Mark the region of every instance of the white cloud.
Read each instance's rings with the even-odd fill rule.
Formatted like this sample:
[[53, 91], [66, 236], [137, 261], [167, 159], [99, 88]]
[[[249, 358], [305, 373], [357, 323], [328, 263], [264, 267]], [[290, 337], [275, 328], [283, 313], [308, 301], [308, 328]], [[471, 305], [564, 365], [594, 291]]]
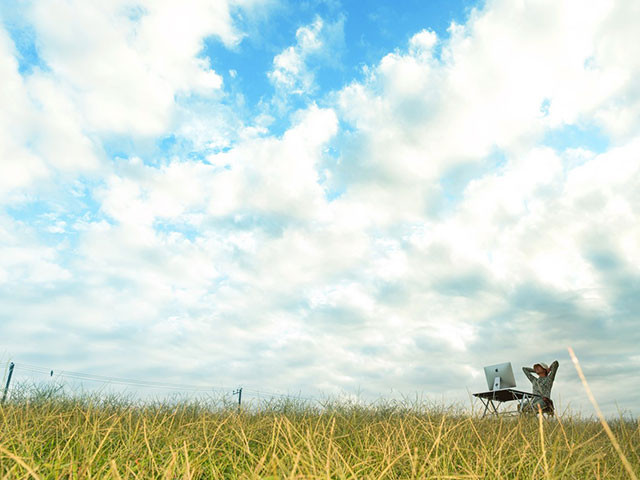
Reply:
[[0, 241], [3, 246], [0, 253], [0, 285], [4, 288], [8, 288], [12, 285], [23, 284], [35, 285], [39, 288], [46, 288], [61, 282], [66, 282], [71, 278], [72, 274], [69, 270], [61, 265], [62, 255], [55, 247], [44, 247], [38, 242], [36, 231], [32, 228], [14, 220], [4, 214], [0, 218]]
[[146, 135], [161, 134], [170, 124], [175, 95], [193, 93], [207, 95], [221, 89], [223, 79], [212, 70], [206, 61], [197, 57], [206, 36], [217, 36], [228, 46], [240, 41], [241, 35], [232, 27], [228, 1], [212, 2], [194, 0], [178, 5], [168, 1], [154, 2], [123, 2], [38, 2], [33, 5], [31, 16], [42, 48], [40, 54], [60, 83], [60, 87], [78, 106], [90, 130]]
[[292, 47], [289, 47], [274, 58], [274, 70], [269, 73], [269, 79], [280, 88], [291, 89], [293, 94], [300, 94], [311, 90], [314, 81], [313, 74], [306, 70], [306, 66], [300, 54]]
[[[424, 31], [410, 39], [408, 51], [389, 54], [370, 70], [365, 82], [352, 84], [340, 92], [340, 115], [357, 129], [344, 142], [339, 174], [346, 191], [334, 204], [341, 213], [361, 212], [352, 216], [360, 229], [393, 233], [421, 224], [426, 243], [407, 254], [411, 266], [401, 289], [405, 303], [396, 307], [396, 313], [410, 306], [418, 288], [439, 292], [420, 306], [449, 326], [433, 330], [452, 333], [456, 349], [482, 342], [482, 336], [453, 334], [472, 331], [504, 313], [523, 316], [529, 308], [540, 310], [530, 324], [548, 324], [545, 314], [565, 326], [584, 317], [614, 314], [620, 293], [609, 285], [588, 252], [590, 246], [607, 244], [615, 260], [631, 265], [638, 252], [630, 238], [635, 235], [634, 196], [629, 189], [637, 183], [635, 141], [629, 143], [615, 156], [553, 151], [538, 144], [545, 132], [563, 125], [595, 122], [622, 140], [632, 130], [635, 121], [629, 107], [626, 78], [636, 69], [634, 59], [615, 67], [611, 52], [604, 53], [604, 30], [618, 38], [638, 37], [626, 22], [612, 22], [618, 8], [603, 2], [586, 8], [578, 4], [491, 2], [464, 26], [452, 25], [452, 38], [442, 43], [439, 57], [432, 56], [436, 38]], [[554, 338], [543, 334], [549, 350], [562, 351], [568, 342], [581, 342], [585, 334], [569, 328]], [[518, 297], [536, 286], [554, 293], [545, 306], [532, 290], [530, 299]], [[618, 116], [620, 128], [603, 120], [614, 105], [630, 114]], [[579, 203], [568, 200], [575, 188], [586, 188], [589, 193]], [[455, 190], [444, 183], [466, 169]], [[604, 169], [598, 179], [584, 175], [597, 164]], [[453, 305], [450, 297], [469, 296], [469, 305]], [[507, 160], [497, 168], [492, 152], [499, 150]], [[626, 178], [628, 185], [605, 186], [615, 178]], [[451, 196], [449, 207], [439, 207], [443, 195]], [[542, 346], [529, 340], [531, 356]], [[548, 113], [540, 110], [546, 100], [549, 104]], [[416, 311], [408, 315], [417, 323]], [[560, 321], [557, 309], [565, 309]], [[618, 158], [619, 164], [604, 159]]]
[[288, 215], [305, 219], [319, 215], [325, 203], [324, 192], [319, 182], [318, 169], [324, 144], [331, 139], [337, 129], [337, 118], [332, 110], [312, 106], [300, 114], [296, 124], [284, 134], [281, 140], [272, 138], [261, 138], [250, 140], [228, 152], [210, 156], [209, 161], [218, 166], [230, 166], [229, 170], [223, 171], [212, 180], [210, 212], [215, 215], [227, 215], [236, 211], [240, 213], [246, 209], [253, 209], [264, 214]]
[[0, 111], [0, 188], [3, 192], [9, 189], [26, 185], [34, 178], [43, 176], [47, 174], [45, 163], [26, 147], [30, 136], [28, 131], [24, 126], [34, 120], [23, 81], [18, 72], [18, 64], [15, 58], [15, 51], [5, 30], [0, 27], [0, 75], [3, 80], [3, 86], [0, 90], [0, 103], [4, 106]]
[[56, 87], [56, 82], [50, 75], [38, 71], [25, 79], [19, 74], [14, 48], [4, 30], [0, 29], [0, 63], [3, 77], [6, 81], [1, 92], [4, 107], [0, 113], [0, 190], [4, 193], [23, 187], [28, 187], [34, 180], [47, 178], [52, 172], [57, 171], [71, 175], [96, 169], [99, 164], [97, 150], [92, 140], [84, 134], [81, 119], [72, 102]]
[[418, 58], [423, 57], [428, 60], [432, 55], [432, 50], [438, 40], [435, 32], [427, 30], [422, 30], [411, 37], [409, 41], [409, 53], [413, 56]]
[[281, 95], [308, 95], [316, 91], [314, 67], [310, 64], [326, 63], [331, 64], [335, 62], [336, 51], [342, 39], [343, 19], [333, 23], [326, 23], [321, 17], [316, 17], [313, 23], [298, 28], [296, 32], [296, 44], [285, 49], [273, 58], [273, 69], [267, 74], [270, 80]]
[[[90, 193], [100, 206], [84, 219], [52, 216], [46, 224], [49, 235], [75, 235], [72, 253], [20, 228], [11, 220], [0, 233], [6, 251], [0, 263], [9, 313], [29, 312], [34, 336], [52, 325], [73, 325], [83, 339], [116, 335], [136, 352], [117, 351], [116, 341], [96, 340], [98, 347], [120, 358], [149, 358], [160, 364], [183, 356], [194, 369], [217, 366], [220, 383], [243, 381], [285, 389], [292, 378], [301, 389], [354, 390], [359, 383], [372, 398], [387, 390], [441, 392], [463, 400], [463, 387], [482, 388], [473, 368], [505, 359], [523, 363], [558, 355], [564, 364], [557, 388], [572, 391], [565, 346], [588, 349], [586, 363], [623, 361], [635, 354], [639, 249], [640, 171], [635, 79], [640, 69], [634, 50], [637, 14], [631, 3], [515, 2], [495, 0], [472, 14], [466, 25], [452, 25], [448, 39], [424, 29], [411, 37], [405, 49], [384, 56], [363, 79], [295, 114], [292, 126], [280, 137], [269, 136], [261, 126], [241, 130], [234, 144], [202, 113], [179, 121], [181, 128], [199, 130], [199, 146], [224, 145], [227, 150], [195, 160], [180, 155], [145, 163], [138, 157], [111, 162], [100, 172], [102, 183]], [[2, 169], [5, 189], [25, 185], [54, 171], [91, 170], [99, 158], [91, 132], [119, 132], [133, 138], [165, 132], [176, 114], [175, 96], [187, 91], [205, 95], [221, 90], [220, 77], [196, 56], [205, 35], [217, 35], [229, 46], [241, 39], [229, 20], [228, 4], [189, 3], [179, 16], [175, 4], [155, 3], [133, 12], [123, 3], [71, 3], [37, 4], [32, 15], [45, 45], [42, 55], [51, 70], [20, 76], [8, 36], [0, 36], [0, 71], [7, 82], [0, 94], [9, 107], [0, 114]], [[319, 18], [296, 32], [296, 43], [275, 57], [270, 78], [276, 88], [306, 95], [314, 90], [313, 61], [327, 50], [326, 23]], [[562, 151], [543, 144], [544, 134], [558, 127], [596, 123], [612, 136], [614, 147], [601, 154], [577, 147]], [[50, 297], [36, 297], [30, 285], [54, 286]], [[11, 287], [18, 290], [24, 304], [7, 294]], [[614, 387], [606, 401], [625, 397]], [[65, 337], [64, 349], [71, 350], [75, 342]], [[337, 198], [326, 196], [335, 187]]]
[[[33, 2], [23, 6], [21, 21], [32, 29], [40, 64], [20, 74], [17, 59], [19, 55], [3, 27], [0, 32], [0, 64], [3, 79], [2, 102], [5, 106], [0, 114], [0, 149], [1, 163], [0, 188], [6, 192], [31, 186], [35, 180], [49, 180], [59, 174], [62, 181], [72, 180], [78, 174], [100, 175], [99, 169], [108, 171], [110, 167], [103, 151], [119, 134], [131, 141], [170, 133], [174, 130], [198, 146], [228, 146], [228, 139], [215, 138], [228, 133], [235, 119], [229, 109], [218, 109], [216, 116], [198, 121], [186, 105], [180, 105], [180, 98], [194, 96], [209, 100], [208, 111], [218, 104], [222, 93], [222, 79], [200, 55], [206, 37], [214, 36], [230, 48], [240, 42], [242, 35], [233, 25], [229, 1], [207, 2], [195, 0], [177, 5], [171, 2], [135, 2], [124, 0], [109, 2], [60, 1]], [[218, 125], [211, 125], [214, 118]]]
[[[486, 9], [475, 12], [465, 26], [451, 25], [451, 38], [442, 45], [439, 61], [430, 55], [436, 36], [423, 30], [410, 40], [408, 52], [388, 54], [371, 73], [367, 83], [349, 86], [341, 94], [342, 114], [362, 131], [367, 132], [373, 157], [369, 162], [387, 174], [390, 168], [415, 178], [432, 178], [441, 174], [444, 168], [464, 162], [481, 160], [495, 148], [508, 150], [526, 148], [539, 138], [544, 129], [585, 120], [599, 110], [603, 115], [622, 99], [622, 78], [635, 69], [635, 61], [629, 60], [624, 68], [604, 66], [611, 62], [606, 53], [600, 53], [608, 42], [601, 36], [603, 27], [609, 23], [611, 5], [605, 2], [595, 3], [588, 8], [572, 3], [543, 3], [534, 5], [498, 1], [489, 3]], [[610, 29], [615, 38], [633, 35], [633, 30], [622, 25], [623, 29]], [[546, 101], [550, 102], [547, 116], [541, 116], [541, 105]], [[401, 158], [386, 159], [389, 153], [403, 151]], [[419, 162], [410, 154], [412, 150], [422, 154]], [[610, 77], [617, 74], [620, 80]]]

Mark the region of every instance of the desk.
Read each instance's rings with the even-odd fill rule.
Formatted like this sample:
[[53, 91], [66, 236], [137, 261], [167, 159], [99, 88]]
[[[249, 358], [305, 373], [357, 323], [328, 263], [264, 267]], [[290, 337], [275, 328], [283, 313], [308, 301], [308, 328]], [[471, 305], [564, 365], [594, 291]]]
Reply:
[[507, 402], [515, 401], [519, 401], [519, 411], [524, 411], [528, 408], [533, 409], [533, 401], [540, 397], [538, 395], [528, 392], [508, 388], [492, 391], [483, 392], [472, 394], [477, 398], [479, 398], [485, 407], [482, 417], [486, 416], [487, 412], [492, 415], [509, 414], [516, 413], [511, 411], [506, 411], [500, 412], [499, 409], [501, 405]]

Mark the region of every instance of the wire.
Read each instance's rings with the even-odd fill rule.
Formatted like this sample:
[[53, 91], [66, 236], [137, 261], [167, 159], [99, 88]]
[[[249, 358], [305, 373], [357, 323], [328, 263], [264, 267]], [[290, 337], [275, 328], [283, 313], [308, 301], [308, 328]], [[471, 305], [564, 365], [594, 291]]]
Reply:
[[[24, 363], [14, 363], [16, 369], [51, 376], [55, 375], [56, 378], [64, 378], [108, 384], [172, 390], [212, 393], [217, 391], [222, 392], [233, 390], [229, 387], [221, 386], [216, 387], [184, 384], [178, 384], [163, 382], [140, 380], [92, 374], [62, 370], [54, 370], [42, 366]], [[317, 399], [312, 397], [279, 393], [262, 389], [243, 388], [243, 392], [250, 393], [260, 396], [263, 395], [273, 397], [300, 399], [310, 401], [317, 401]]]
[[[222, 387], [211, 387], [195, 385], [181, 384], [130, 379], [75, 372], [61, 370], [59, 371], [54, 371], [56, 377], [60, 377], [97, 382], [101, 383], [125, 385], [142, 387], [155, 388], [184, 390], [195, 391], [209, 392], [217, 390], [228, 390], [228, 388]], [[15, 367], [25, 371], [50, 375], [52, 370], [47, 368], [26, 364], [15, 364]]]
[[311, 401], [315, 401], [318, 399], [314, 398], [305, 396], [297, 395], [285, 394], [261, 390], [252, 389], [248, 389], [243, 389], [243, 391], [253, 393], [257, 395], [262, 395], [262, 394], [274, 397], [288, 398], [292, 398], [306, 400]]
[[[153, 386], [185, 388], [204, 389], [208, 390], [213, 387], [206, 387], [198, 385], [181, 384], [177, 384], [165, 382], [149, 381], [116, 377], [82, 373], [63, 370], [55, 370], [56, 375], [86, 379], [93, 379], [103, 381], [118, 382], [138, 384]], [[26, 367], [34, 371], [50, 374], [53, 370], [44, 367], [28, 364], [19, 363], [16, 366], [24, 369]], [[223, 389], [228, 389], [228, 387], [217, 387]]]

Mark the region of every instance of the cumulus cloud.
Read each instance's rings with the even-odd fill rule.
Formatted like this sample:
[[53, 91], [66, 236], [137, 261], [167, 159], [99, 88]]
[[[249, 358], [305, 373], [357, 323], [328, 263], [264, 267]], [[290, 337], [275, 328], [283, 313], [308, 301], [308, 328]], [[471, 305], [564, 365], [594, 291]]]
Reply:
[[[3, 27], [0, 32], [0, 63], [5, 81], [2, 91], [4, 109], [0, 118], [2, 129], [2, 187], [5, 192], [28, 186], [34, 181], [62, 173], [69, 179], [80, 173], [95, 175], [97, 169], [109, 169], [109, 144], [133, 142], [178, 132], [197, 145], [201, 145], [202, 128], [193, 130], [197, 123], [186, 113], [193, 98], [202, 98], [211, 107], [221, 103], [223, 79], [200, 54], [205, 38], [214, 37], [230, 48], [241, 41], [243, 34], [234, 27], [228, 2], [209, 2], [191, 1], [177, 6], [170, 2], [132, 2], [127, 0], [114, 2], [32, 2], [23, 6], [19, 13], [14, 13], [32, 32], [34, 47], [37, 52], [37, 62], [28, 69], [21, 69], [16, 58], [22, 56]], [[207, 127], [208, 143], [217, 143], [210, 137], [216, 134], [216, 127]], [[224, 125], [217, 125], [217, 131], [228, 131]]]
[[[638, 307], [640, 175], [636, 77], [640, 69], [634, 50], [638, 12], [631, 2], [562, 3], [493, 1], [472, 12], [465, 24], [452, 24], [446, 37], [425, 29], [366, 69], [364, 77], [314, 101], [315, 69], [342, 28], [318, 18], [296, 31], [296, 43], [276, 56], [268, 76], [278, 92], [309, 99], [280, 137], [246, 124], [235, 142], [215, 141], [226, 148], [212, 153], [208, 147], [210, 121], [203, 110], [184, 109], [176, 121], [176, 99], [182, 95], [221, 96], [222, 79], [198, 54], [203, 38], [212, 34], [231, 47], [241, 40], [226, 3], [151, 4], [35, 3], [29, 13], [43, 44], [41, 55], [49, 69], [21, 75], [9, 35], [0, 33], [0, 69], [7, 81], [0, 94], [9, 107], [0, 113], [3, 188], [24, 187], [53, 171], [98, 171], [96, 184], [84, 184], [95, 204], [77, 215], [51, 217], [43, 224], [5, 212], [0, 233], [6, 252], [0, 256], [4, 333], [16, 333], [21, 316], [33, 319], [16, 354], [31, 356], [54, 327], [66, 331], [48, 362], [71, 350], [88, 369], [126, 358], [146, 372], [181, 358], [184, 378], [200, 378], [202, 370], [217, 371], [211, 381], [330, 393], [358, 390], [372, 398], [392, 391], [418, 391], [464, 401], [468, 389], [482, 389], [481, 366], [510, 359], [515, 365], [561, 359], [558, 387], [564, 402], [580, 402], [577, 382], [571, 374], [565, 347], [575, 346], [596, 389], [604, 389], [608, 381], [598, 371], [637, 381], [637, 326], [633, 316]], [[136, 155], [104, 158], [108, 134], [132, 139], [161, 137], [200, 122], [205, 126], [198, 156], [178, 150], [148, 161]], [[544, 141], [548, 132], [585, 125], [604, 132], [612, 145], [603, 151], [557, 147]], [[606, 387], [605, 405], [626, 398], [623, 382]], [[96, 362], [94, 351], [109, 360]], [[48, 288], [44, 297], [35, 286]]]
[[296, 44], [287, 48], [273, 58], [273, 69], [268, 73], [268, 77], [280, 95], [310, 95], [318, 89], [315, 83], [315, 69], [321, 64], [335, 65], [337, 52], [343, 40], [343, 18], [333, 22], [327, 22], [318, 16], [311, 24], [300, 27], [296, 30]]
[[190, 93], [210, 94], [222, 88], [222, 79], [204, 59], [198, 58], [204, 37], [216, 36], [229, 45], [237, 43], [241, 36], [232, 26], [227, 2], [211, 2], [189, 1], [178, 6], [170, 2], [139, 2], [120, 1], [107, 4], [100, 2], [36, 2], [29, 13], [34, 24], [41, 47], [40, 55], [60, 83], [60, 87], [76, 102], [89, 128], [93, 130], [132, 134], [149, 135], [162, 133], [170, 124], [175, 95]]
[[3, 79], [3, 87], [0, 93], [4, 107], [0, 113], [0, 128], [2, 133], [0, 143], [0, 196], [14, 189], [27, 186], [36, 179], [46, 178], [52, 170], [74, 172], [96, 168], [97, 163], [96, 150], [92, 141], [83, 135], [80, 120], [72, 103], [53, 86], [50, 78], [37, 74], [33, 75], [26, 79], [19, 75], [15, 49], [5, 30], [0, 27], [0, 67]]
[[[245, 210], [253, 210], [266, 214], [289, 215], [305, 219], [312, 218], [320, 214], [319, 210], [324, 206], [324, 192], [319, 182], [318, 166], [322, 153], [322, 148], [335, 133], [337, 128], [337, 120], [334, 111], [313, 106], [300, 114], [297, 123], [285, 133], [281, 140], [271, 138], [248, 141], [227, 153], [212, 156], [208, 159], [216, 165], [229, 165], [229, 170], [221, 173], [214, 181], [210, 211], [218, 216]], [[283, 176], [276, 172], [287, 172]]]

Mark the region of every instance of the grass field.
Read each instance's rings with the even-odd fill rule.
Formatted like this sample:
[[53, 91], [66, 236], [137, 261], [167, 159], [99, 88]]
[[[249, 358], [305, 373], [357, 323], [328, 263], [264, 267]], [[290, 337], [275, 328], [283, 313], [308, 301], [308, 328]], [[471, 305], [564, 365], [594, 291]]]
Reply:
[[[239, 411], [231, 405], [198, 401], [137, 404], [118, 397], [72, 397], [41, 391], [30, 394], [15, 394], [0, 408], [2, 425], [0, 432], [0, 479], [39, 478], [206, 479], [227, 478], [418, 479], [611, 479], [631, 478], [598, 421], [565, 415], [558, 419], [517, 418], [483, 419], [436, 406], [407, 403], [379, 403], [366, 406], [329, 402], [323, 406], [291, 401], [264, 404], [251, 409]], [[609, 424], [634, 472], [640, 471], [640, 430], [638, 419], [620, 419]]]

